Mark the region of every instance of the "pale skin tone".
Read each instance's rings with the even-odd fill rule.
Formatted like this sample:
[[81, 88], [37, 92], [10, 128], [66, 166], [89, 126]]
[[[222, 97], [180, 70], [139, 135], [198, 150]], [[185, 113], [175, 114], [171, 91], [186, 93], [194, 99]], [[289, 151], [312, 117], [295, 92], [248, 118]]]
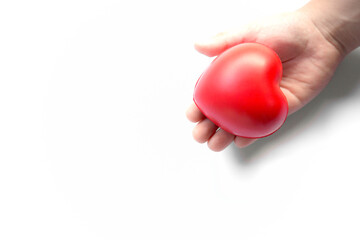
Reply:
[[[313, 0], [297, 11], [259, 20], [247, 26], [234, 30], [223, 32], [204, 42], [195, 43], [195, 49], [199, 52], [210, 57], [216, 56], [230, 47], [246, 42], [256, 42], [264, 44], [273, 49], [279, 56], [283, 64], [283, 77], [280, 83], [280, 87], [287, 99], [289, 107], [289, 115], [302, 108], [321, 92], [331, 79], [338, 65], [346, 55], [360, 44], [360, 0]], [[235, 136], [219, 128], [202, 114], [193, 102], [186, 112], [187, 117], [191, 122], [197, 123], [193, 130], [193, 138], [200, 143], [206, 143], [212, 151], [221, 151], [233, 142], [237, 147], [244, 148], [258, 140]]]

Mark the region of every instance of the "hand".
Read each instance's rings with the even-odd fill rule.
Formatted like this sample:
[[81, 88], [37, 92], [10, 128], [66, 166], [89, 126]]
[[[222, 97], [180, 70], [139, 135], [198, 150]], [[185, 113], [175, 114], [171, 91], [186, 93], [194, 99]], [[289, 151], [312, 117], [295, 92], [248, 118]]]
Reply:
[[[236, 30], [224, 32], [217, 35], [208, 41], [196, 43], [195, 47], [197, 51], [210, 57], [218, 55], [225, 50], [235, 45], [246, 42], [256, 42], [264, 44], [273, 49], [279, 56], [283, 64], [283, 77], [280, 83], [280, 87], [287, 99], [289, 107], [289, 115], [299, 110], [312, 100], [329, 82], [337, 66], [346, 54], [339, 47], [332, 43], [314, 23], [309, 16], [300, 10], [290, 13], [286, 13], [268, 18], [262, 19], [249, 25]], [[257, 140], [233, 135], [219, 128], [202, 114], [195, 104], [192, 104], [186, 112], [188, 119], [193, 122], [198, 122], [193, 131], [193, 136], [195, 140], [201, 143], [207, 142], [210, 149], [214, 151], [221, 151], [234, 141], [235, 145], [240, 148], [246, 147]]]

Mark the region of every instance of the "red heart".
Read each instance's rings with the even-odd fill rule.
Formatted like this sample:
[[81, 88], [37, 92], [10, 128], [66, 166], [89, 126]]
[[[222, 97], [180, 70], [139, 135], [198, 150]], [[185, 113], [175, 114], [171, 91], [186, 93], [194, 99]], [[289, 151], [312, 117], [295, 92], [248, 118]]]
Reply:
[[248, 138], [259, 138], [267, 136], [273, 133], [279, 129], [285, 121], [288, 113], [288, 106], [286, 98], [279, 87], [279, 83], [282, 77], [282, 64], [280, 59], [276, 53], [267, 46], [257, 43], [244, 43], [235, 46], [225, 51], [221, 54], [213, 61], [205, 72], [201, 75], [196, 84], [194, 94], [194, 101], [202, 113], [219, 127], [235, 135]]

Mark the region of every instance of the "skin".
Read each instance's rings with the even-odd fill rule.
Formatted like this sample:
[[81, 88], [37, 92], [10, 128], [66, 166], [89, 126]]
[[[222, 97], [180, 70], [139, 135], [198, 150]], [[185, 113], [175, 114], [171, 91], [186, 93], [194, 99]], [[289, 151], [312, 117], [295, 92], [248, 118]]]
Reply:
[[[289, 115], [301, 109], [320, 93], [329, 82], [342, 59], [351, 51], [359, 45], [360, 41], [360, 0], [345, 0], [341, 1], [331, 0], [316, 0], [309, 3], [299, 10], [259, 20], [241, 28], [220, 33], [207, 41], [195, 43], [195, 49], [199, 52], [210, 57], [216, 56], [231, 47], [244, 42], [256, 42], [264, 44], [273, 49], [279, 56], [283, 64], [283, 77], [280, 83], [280, 87], [287, 99], [289, 107]], [[193, 102], [186, 112], [187, 118], [192, 122], [197, 123], [193, 130], [193, 138], [200, 143], [206, 143], [212, 151], [221, 151], [233, 142], [240, 148], [246, 147], [258, 140], [235, 136], [219, 128], [202, 114]], [[329, 10], [324, 13], [324, 6]], [[339, 18], [333, 16], [348, 16]]]

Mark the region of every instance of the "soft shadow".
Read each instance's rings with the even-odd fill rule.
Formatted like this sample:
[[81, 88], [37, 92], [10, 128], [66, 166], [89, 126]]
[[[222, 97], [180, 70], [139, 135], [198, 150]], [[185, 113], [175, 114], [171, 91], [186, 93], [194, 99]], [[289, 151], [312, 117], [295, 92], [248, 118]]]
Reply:
[[257, 141], [248, 147], [243, 149], [239, 149], [232, 145], [230, 150], [237, 163], [243, 166], [251, 166], [260, 162], [264, 155], [271, 154], [271, 150], [277, 147], [280, 147], [300, 135], [305, 131], [310, 130], [311, 126], [319, 121], [324, 123], [332, 110], [330, 102], [343, 100], [349, 98], [355, 94], [360, 94], [360, 48], [348, 55], [338, 67], [332, 79], [328, 85], [318, 96], [302, 109], [288, 117], [288, 118], [282, 128], [272, 135], [263, 139]]

